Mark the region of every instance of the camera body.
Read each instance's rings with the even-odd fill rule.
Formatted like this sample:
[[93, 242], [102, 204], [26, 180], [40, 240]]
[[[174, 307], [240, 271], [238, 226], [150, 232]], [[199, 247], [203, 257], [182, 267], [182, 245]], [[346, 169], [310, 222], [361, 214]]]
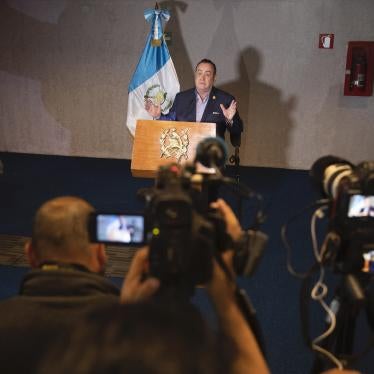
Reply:
[[337, 198], [334, 202], [331, 225], [340, 235], [342, 242], [342, 249], [338, 254], [336, 260], [337, 269], [345, 273], [353, 273], [361, 271], [374, 274], [374, 162], [365, 162], [354, 167], [351, 174], [347, 175], [341, 182], [338, 192]]
[[373, 235], [374, 225], [374, 162], [365, 162], [358, 165], [352, 169], [351, 173], [347, 174], [340, 182], [337, 191], [332, 212], [333, 223], [340, 231], [344, 231], [349, 234], [358, 235]]
[[205, 175], [195, 174], [194, 165], [182, 166], [172, 163], [159, 168], [155, 187], [141, 191], [146, 202], [145, 215], [148, 228], [150, 251], [149, 259], [150, 273], [161, 280], [162, 286], [166, 289], [175, 291], [180, 295], [188, 295], [192, 293], [196, 285], [205, 283], [212, 277], [212, 264], [213, 258], [230, 245], [230, 238], [226, 231], [226, 225], [223, 217], [209, 206], [211, 201], [216, 200], [217, 176], [209, 174]]

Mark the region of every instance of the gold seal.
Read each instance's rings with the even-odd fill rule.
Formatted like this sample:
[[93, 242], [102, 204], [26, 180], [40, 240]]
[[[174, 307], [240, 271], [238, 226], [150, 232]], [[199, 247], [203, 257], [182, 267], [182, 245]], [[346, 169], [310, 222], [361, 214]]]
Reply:
[[188, 134], [189, 128], [182, 129], [179, 134], [175, 128], [171, 128], [167, 129], [163, 129], [160, 138], [160, 152], [161, 154], [160, 158], [169, 158], [173, 157], [180, 163], [183, 156], [187, 161], [188, 157], [187, 151], [188, 152], [189, 139]]

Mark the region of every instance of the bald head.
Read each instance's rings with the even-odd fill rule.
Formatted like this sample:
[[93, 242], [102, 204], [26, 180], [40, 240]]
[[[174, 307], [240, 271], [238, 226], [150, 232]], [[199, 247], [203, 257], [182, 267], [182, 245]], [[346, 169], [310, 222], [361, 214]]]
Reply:
[[31, 245], [34, 253], [39, 262], [48, 261], [58, 261], [83, 263], [88, 260], [91, 255], [90, 245], [88, 231], [87, 227], [89, 214], [94, 211], [93, 207], [85, 201], [76, 197], [59, 197], [48, 201], [39, 208], [35, 216], [34, 221]]

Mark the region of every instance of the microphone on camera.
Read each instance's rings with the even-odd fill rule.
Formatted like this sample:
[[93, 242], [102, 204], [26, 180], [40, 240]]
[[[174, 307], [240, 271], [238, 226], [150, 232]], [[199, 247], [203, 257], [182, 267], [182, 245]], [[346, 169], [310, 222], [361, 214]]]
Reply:
[[221, 138], [215, 137], [210, 137], [203, 140], [197, 145], [196, 152], [195, 161], [199, 162], [203, 165], [208, 168], [213, 167], [219, 168], [225, 165], [227, 157], [227, 150], [225, 142]]

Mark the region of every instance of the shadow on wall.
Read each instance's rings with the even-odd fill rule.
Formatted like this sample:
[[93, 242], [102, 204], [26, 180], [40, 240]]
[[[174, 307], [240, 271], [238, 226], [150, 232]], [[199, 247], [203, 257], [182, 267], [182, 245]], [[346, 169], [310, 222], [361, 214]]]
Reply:
[[[148, 31], [137, 2], [95, 2], [65, 0], [65, 8], [59, 6], [54, 17], [37, 18], [15, 8], [4, 1], [0, 2], [0, 40], [4, 47], [0, 55], [0, 78], [4, 79], [0, 88], [0, 93], [6, 100], [5, 124], [4, 135], [23, 144], [17, 151], [102, 157], [123, 157], [131, 147], [131, 138], [125, 126], [125, 113], [127, 98], [127, 85], [132, 73], [130, 65], [135, 66]], [[262, 58], [260, 51], [250, 47], [241, 51], [234, 26], [234, 11], [240, 9], [237, 3], [215, 1], [215, 6], [222, 9], [222, 17], [215, 30], [209, 30], [213, 38], [204, 57], [210, 58], [217, 63], [218, 72], [225, 71], [224, 75], [237, 77], [233, 81], [217, 86], [235, 95], [238, 101], [239, 111], [245, 124], [241, 150], [242, 165], [287, 167], [287, 152], [290, 134], [293, 126], [291, 113], [296, 101], [292, 97], [284, 102], [280, 90], [260, 81]], [[182, 89], [193, 87], [193, 69], [184, 40], [178, 15], [187, 9], [186, 2], [169, 0], [162, 2], [162, 6], [170, 9], [172, 16], [166, 28], [173, 32], [173, 43], [170, 47]], [[138, 17], [143, 22], [123, 22], [127, 17]], [[42, 13], [41, 6], [33, 5], [33, 12]], [[54, 12], [57, 5], [48, 5]], [[139, 53], [134, 53], [134, 49], [139, 47]]]
[[[314, 122], [315, 130], [313, 134], [312, 144], [319, 144], [321, 148], [325, 150], [325, 154], [331, 154], [345, 158], [354, 163], [358, 163], [365, 160], [374, 159], [374, 140], [372, 136], [363, 136], [363, 134], [369, 134], [373, 131], [374, 125], [374, 116], [367, 120], [363, 114], [364, 112], [369, 110], [372, 101], [372, 97], [357, 97], [343, 96], [343, 87], [339, 84], [330, 87], [328, 92], [323, 99], [320, 109], [316, 114]], [[338, 126], [329, 126], [332, 117]], [[321, 155], [312, 153], [314, 159], [317, 159]]]
[[247, 165], [288, 168], [287, 153], [292, 129], [294, 125], [291, 114], [296, 105], [296, 98], [293, 96], [284, 101], [280, 90], [260, 80], [260, 75], [263, 64], [261, 53], [256, 48], [248, 47], [241, 52], [237, 60], [238, 79], [223, 85], [219, 87], [233, 93], [238, 100], [240, 113], [243, 119], [245, 128], [242, 140], [241, 154], [242, 162]]
[[[25, 2], [20, 5], [16, 2], [0, 1], [0, 39], [3, 46], [0, 56], [0, 73], [11, 90], [13, 100], [9, 99], [10, 105], [17, 106], [21, 114], [13, 114], [16, 110], [10, 106], [10, 116], [18, 130], [17, 140], [25, 142], [25, 148], [29, 147], [26, 140], [20, 140], [20, 136], [40, 145], [42, 154], [47, 143], [53, 143], [59, 150], [65, 141], [67, 146], [66, 154], [122, 157], [125, 149], [130, 148], [131, 138], [126, 128], [125, 108], [127, 100], [127, 85], [130, 77], [134, 54], [134, 47], [139, 47], [139, 54], [144, 43], [146, 26], [142, 13], [136, 3], [116, 2], [90, 2], [79, 0], [68, 0], [60, 4], [55, 3], [38, 5], [34, 2], [30, 6]], [[140, 22], [122, 22], [135, 14]], [[15, 84], [19, 84], [18, 89], [12, 88]], [[28, 120], [30, 114], [33, 120]], [[30, 101], [36, 103], [29, 105]]]
[[170, 19], [165, 27], [165, 31], [168, 31], [172, 33], [172, 42], [168, 46], [178, 77], [180, 83], [181, 91], [194, 86], [194, 65], [191, 61], [187, 51], [186, 45], [184, 41], [183, 35], [178, 14], [179, 12], [186, 13], [188, 5], [185, 2], [176, 0], [167, 0], [160, 2], [160, 6], [163, 10], [165, 8], [169, 10], [171, 15]]
[[287, 154], [291, 132], [294, 125], [291, 116], [296, 104], [296, 97], [291, 97], [286, 100], [283, 99], [280, 90], [260, 80], [261, 70], [264, 64], [261, 51], [253, 47], [241, 48], [242, 43], [239, 43], [235, 22], [234, 12], [240, 11], [240, 2], [224, 2], [220, 0], [215, 0], [214, 4], [217, 9], [222, 9], [222, 16], [215, 30], [209, 30], [214, 35], [206, 57], [211, 59], [217, 63], [218, 76], [222, 70], [225, 76], [234, 76], [235, 79], [216, 86], [234, 95], [238, 103], [238, 109], [244, 124], [240, 153], [241, 164], [255, 166], [288, 167]]

